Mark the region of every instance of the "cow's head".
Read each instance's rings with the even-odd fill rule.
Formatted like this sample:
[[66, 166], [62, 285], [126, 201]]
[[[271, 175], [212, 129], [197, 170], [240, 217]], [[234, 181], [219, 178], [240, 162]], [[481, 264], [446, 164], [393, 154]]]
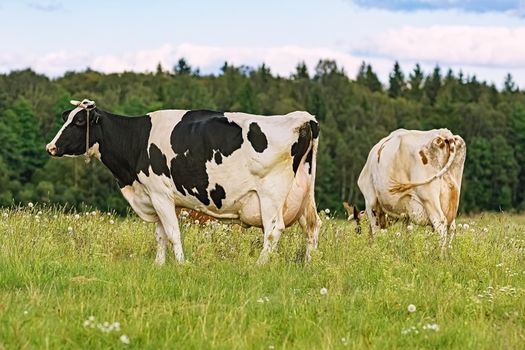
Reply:
[[[95, 144], [97, 138], [100, 133], [100, 125], [99, 127], [100, 114], [95, 105], [95, 102], [85, 99], [82, 101], [71, 101], [71, 104], [77, 106], [73, 109], [62, 112], [63, 125], [54, 138], [46, 147], [47, 152], [53, 156], [76, 156], [88, 153]], [[86, 143], [88, 134], [89, 136], [89, 143]], [[89, 124], [88, 121], [88, 113], [89, 115]]]

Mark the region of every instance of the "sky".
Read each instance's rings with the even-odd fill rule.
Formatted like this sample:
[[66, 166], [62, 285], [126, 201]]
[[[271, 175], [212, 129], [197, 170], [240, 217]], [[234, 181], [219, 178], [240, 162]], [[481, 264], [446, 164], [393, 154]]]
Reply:
[[237, 0], [151, 0], [147, 1], [87, 0], [1, 0], [0, 5], [0, 73], [29, 67], [51, 77], [57, 77], [68, 71], [90, 68], [104, 72], [154, 71], [159, 62], [167, 69], [171, 69], [180, 57], [184, 57], [191, 66], [199, 68], [202, 73], [217, 73], [225, 61], [237, 65], [259, 66], [264, 62], [274, 74], [289, 76], [299, 61], [304, 61], [312, 72], [319, 59], [335, 59], [350, 78], [354, 78], [362, 61], [369, 62], [385, 84], [395, 61], [399, 61], [406, 75], [419, 63], [427, 73], [437, 64], [445, 71], [450, 67], [456, 74], [461, 70], [465, 76], [473, 76], [501, 87], [506, 74], [511, 73], [519, 86], [525, 88], [525, 0], [296, 0], [241, 1]]

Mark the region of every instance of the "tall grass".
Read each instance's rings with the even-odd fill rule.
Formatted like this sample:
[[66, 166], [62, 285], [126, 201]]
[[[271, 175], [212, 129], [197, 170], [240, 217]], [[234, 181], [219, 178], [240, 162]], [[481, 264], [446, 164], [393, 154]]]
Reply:
[[[497, 214], [458, 219], [461, 226], [449, 256], [439, 259], [439, 240], [428, 228], [416, 227], [410, 232], [401, 224], [396, 224], [371, 242], [366, 234], [356, 235], [352, 224], [323, 217], [320, 245], [310, 264], [303, 264], [305, 239], [297, 227], [285, 230], [270, 264], [262, 267], [254, 265], [263, 243], [261, 231], [217, 224], [202, 226], [181, 219], [187, 263], [178, 266], [170, 253], [166, 266], [158, 267], [153, 264], [156, 247], [152, 225], [133, 217], [124, 219], [98, 212], [77, 215], [60, 210], [36, 206], [0, 212], [0, 349], [56, 348], [221, 349], [377, 349], [395, 348], [516, 349], [525, 347], [525, 217]], [[415, 306], [416, 312], [407, 311], [410, 304]]]

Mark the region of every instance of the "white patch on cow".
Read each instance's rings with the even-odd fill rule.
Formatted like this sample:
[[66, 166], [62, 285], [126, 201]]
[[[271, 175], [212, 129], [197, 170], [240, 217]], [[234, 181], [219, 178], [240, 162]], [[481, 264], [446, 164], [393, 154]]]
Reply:
[[47, 148], [51, 147], [56, 145], [56, 143], [67, 126], [72, 123], [74, 116], [80, 111], [84, 109], [80, 107], [77, 107], [70, 112], [66, 121], [61, 128], [57, 133], [55, 137], [46, 147]]
[[92, 156], [100, 160], [101, 158], [101, 154], [99, 150], [99, 144], [97, 141], [94, 145], [89, 148], [87, 152], [86, 151], [87, 156]]

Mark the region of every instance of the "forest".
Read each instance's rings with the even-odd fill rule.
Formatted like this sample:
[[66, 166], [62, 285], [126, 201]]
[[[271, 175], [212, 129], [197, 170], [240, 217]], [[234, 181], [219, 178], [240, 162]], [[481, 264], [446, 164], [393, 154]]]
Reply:
[[264, 64], [258, 67], [236, 66], [225, 63], [217, 74], [203, 74], [182, 57], [171, 70], [158, 64], [156, 71], [144, 73], [131, 72], [106, 74], [88, 69], [81, 72], [66, 72], [62, 77], [50, 78], [29, 69], [0, 74], [0, 207], [39, 202], [79, 209], [85, 206], [125, 214], [129, 210], [112, 175], [97, 160], [86, 164], [82, 157], [53, 159], [45, 153], [45, 145], [52, 139], [62, 123], [61, 112], [70, 108], [69, 100], [88, 98], [94, 100], [99, 108], [118, 114], [134, 116], [160, 109], [209, 109], [223, 111], [240, 111], [262, 115], [283, 114], [296, 110], [306, 110], [318, 118], [321, 130], [317, 172], [316, 197], [319, 208], [342, 213], [342, 201], [355, 202], [361, 209], [365, 204], [356, 183], [371, 147], [383, 137], [398, 128], [417, 129], [447, 128], [466, 139], [467, 150], [460, 205], [460, 212], [475, 213], [483, 211], [519, 211], [525, 209], [525, 93], [519, 90], [510, 74], [503, 78], [501, 87], [449, 70], [437, 66], [425, 73], [417, 63], [410, 72], [403, 72], [397, 61], [393, 66], [387, 84], [382, 84], [370, 64], [363, 62], [357, 72], [347, 72], [331, 60], [320, 60], [311, 73], [304, 63], [298, 63], [295, 72], [286, 77], [276, 75]]

